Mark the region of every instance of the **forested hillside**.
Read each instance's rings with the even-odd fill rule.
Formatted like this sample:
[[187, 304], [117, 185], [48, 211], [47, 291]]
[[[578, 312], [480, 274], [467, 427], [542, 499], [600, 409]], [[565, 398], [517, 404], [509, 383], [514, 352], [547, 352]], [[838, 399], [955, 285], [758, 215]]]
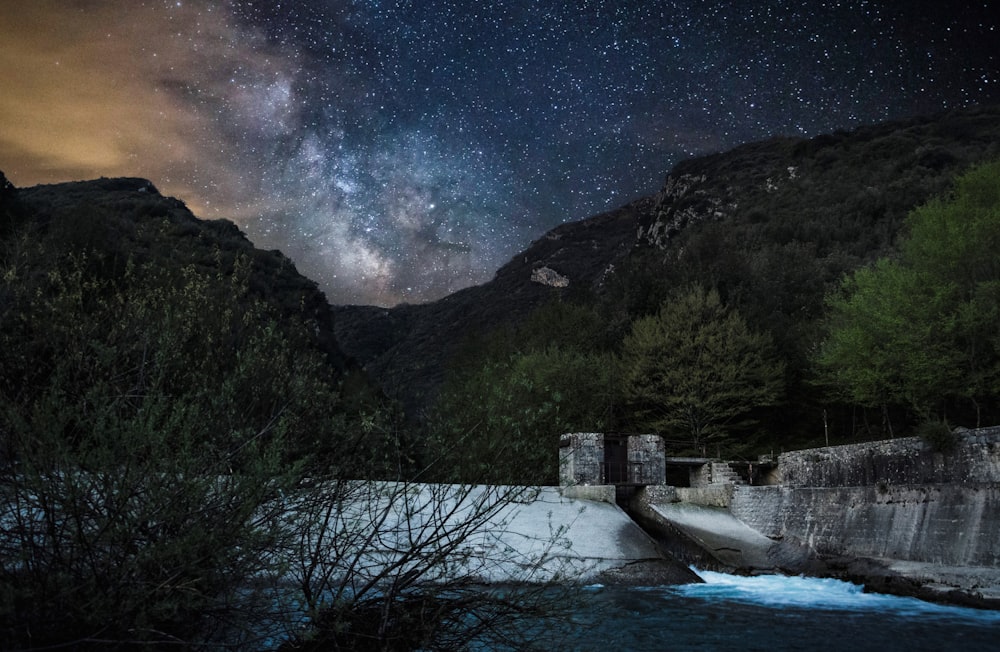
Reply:
[[[430, 304], [389, 309], [337, 307], [337, 330], [342, 346], [416, 416], [464, 415], [457, 432], [479, 432], [483, 441], [497, 439], [510, 449], [516, 439], [504, 435], [523, 426], [549, 450], [558, 431], [612, 428], [633, 431], [659, 428], [618, 392], [627, 380], [600, 356], [621, 360], [626, 342], [637, 323], [688, 297], [717, 295], [724, 319], [739, 319], [749, 336], [767, 341], [767, 368], [782, 370], [782, 390], [743, 414], [730, 415], [717, 443], [678, 436], [677, 448], [714, 448], [746, 455], [805, 444], [875, 437], [912, 428], [920, 419], [903, 405], [875, 407], [845, 400], [820, 379], [814, 359], [826, 333], [827, 299], [853, 271], [896, 253], [909, 212], [935, 197], [947, 197], [957, 176], [976, 164], [1000, 157], [1000, 108], [978, 107], [806, 139], [778, 138], [679, 163], [670, 173], [660, 193], [609, 213], [555, 228], [500, 270], [493, 281]], [[485, 399], [496, 393], [523, 415], [519, 419]], [[947, 415], [956, 423], [974, 425], [975, 419], [953, 405]], [[583, 369], [581, 358], [564, 359], [574, 350], [593, 364]], [[609, 390], [599, 393], [591, 386], [599, 378]], [[547, 278], [561, 278], [559, 285], [538, 282]], [[438, 434], [447, 429], [439, 422], [430, 429]], [[516, 422], [504, 424], [490, 410]]]

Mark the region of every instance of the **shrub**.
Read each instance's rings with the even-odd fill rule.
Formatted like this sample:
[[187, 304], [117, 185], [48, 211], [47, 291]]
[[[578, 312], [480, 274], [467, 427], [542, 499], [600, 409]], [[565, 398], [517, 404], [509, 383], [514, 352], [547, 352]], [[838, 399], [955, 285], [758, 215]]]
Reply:
[[945, 421], [931, 420], [925, 421], [918, 425], [916, 432], [917, 436], [935, 453], [949, 453], [954, 451], [958, 443], [958, 436]]

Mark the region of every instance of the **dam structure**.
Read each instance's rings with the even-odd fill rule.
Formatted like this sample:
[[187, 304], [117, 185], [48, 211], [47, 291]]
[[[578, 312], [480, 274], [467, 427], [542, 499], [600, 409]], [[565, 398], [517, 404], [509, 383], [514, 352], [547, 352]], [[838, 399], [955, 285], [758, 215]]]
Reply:
[[683, 562], [704, 568], [749, 574], [776, 572], [836, 577], [865, 584], [867, 589], [982, 607], [1000, 608], [1000, 427], [954, 431], [954, 447], [940, 451], [918, 438], [900, 438], [787, 452], [753, 462], [667, 456], [658, 435], [605, 435], [601, 433], [569, 433], [561, 437], [560, 478], [564, 493], [599, 496], [601, 487], [614, 486], [615, 500], [671, 554]]

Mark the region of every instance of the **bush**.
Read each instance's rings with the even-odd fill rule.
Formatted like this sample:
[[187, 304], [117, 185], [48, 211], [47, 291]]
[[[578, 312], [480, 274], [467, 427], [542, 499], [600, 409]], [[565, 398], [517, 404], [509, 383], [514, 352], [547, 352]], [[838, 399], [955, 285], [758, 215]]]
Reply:
[[945, 421], [929, 420], [931, 421], [925, 421], [918, 425], [916, 429], [916, 434], [934, 453], [949, 453], [954, 451], [958, 444], [958, 436]]

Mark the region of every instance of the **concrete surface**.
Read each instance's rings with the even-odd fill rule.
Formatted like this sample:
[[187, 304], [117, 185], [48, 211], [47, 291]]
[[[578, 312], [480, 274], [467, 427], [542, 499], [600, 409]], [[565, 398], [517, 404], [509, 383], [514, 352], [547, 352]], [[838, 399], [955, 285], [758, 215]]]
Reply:
[[[375, 483], [359, 483], [346, 488], [342, 485], [319, 486], [311, 498], [318, 506], [330, 501], [342, 506], [327, 516], [328, 531], [322, 536], [337, 543], [337, 565], [350, 565], [352, 574], [376, 578], [390, 568], [393, 574], [418, 573], [426, 579], [464, 579], [486, 583], [570, 581], [586, 583], [673, 584], [700, 580], [685, 566], [663, 555], [655, 542], [615, 504], [563, 496], [558, 487], [513, 487]], [[326, 492], [328, 498], [314, 499]]]
[[723, 564], [744, 569], [762, 570], [775, 568], [768, 554], [775, 542], [756, 531], [734, 517], [724, 508], [679, 502], [667, 504], [653, 504], [649, 507], [666, 522], [681, 532], [714, 556]]

